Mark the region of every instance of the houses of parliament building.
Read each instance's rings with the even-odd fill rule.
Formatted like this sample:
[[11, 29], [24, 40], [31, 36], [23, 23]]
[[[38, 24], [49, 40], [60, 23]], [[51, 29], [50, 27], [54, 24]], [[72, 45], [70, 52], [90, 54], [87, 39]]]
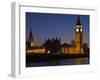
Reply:
[[[65, 45], [61, 45], [59, 53], [65, 53], [65, 54], [69, 53], [72, 54], [70, 53], [74, 54], [78, 54], [83, 53], [83, 27], [80, 20], [80, 18], [78, 15], [75, 27], [76, 28], [72, 31], [75, 31], [75, 41], [71, 41], [73, 42], [69, 44], [67, 44], [67, 41]], [[32, 33], [31, 29], [28, 37], [28, 38], [26, 42], [26, 51], [27, 55], [29, 53], [41, 54], [46, 53], [50, 53], [50, 51], [45, 49], [45, 47], [43, 46], [37, 46], [35, 43]]]

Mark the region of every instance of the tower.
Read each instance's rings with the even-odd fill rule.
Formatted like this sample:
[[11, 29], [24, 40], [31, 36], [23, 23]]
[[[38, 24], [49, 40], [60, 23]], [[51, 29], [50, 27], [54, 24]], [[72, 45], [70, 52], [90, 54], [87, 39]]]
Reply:
[[76, 53], [82, 53], [82, 45], [83, 43], [82, 42], [83, 37], [82, 33], [83, 35], [83, 30], [82, 25], [80, 19], [80, 17], [78, 15], [77, 22], [75, 27], [76, 39]]
[[31, 28], [30, 31], [29, 36], [27, 41], [28, 45], [28, 47], [34, 47], [35, 45], [35, 44], [32, 33]]

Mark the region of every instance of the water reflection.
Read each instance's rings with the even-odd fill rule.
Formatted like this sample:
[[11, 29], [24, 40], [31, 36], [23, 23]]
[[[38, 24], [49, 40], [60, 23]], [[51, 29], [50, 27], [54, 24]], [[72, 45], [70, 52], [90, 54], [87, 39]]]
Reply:
[[89, 64], [89, 59], [87, 58], [77, 58], [73, 59], [69, 59], [57, 60], [49, 61], [37, 62], [33, 62], [26, 65], [28, 67], [42, 66], [50, 66], [63, 65], [71, 65], [84, 64]]
[[75, 60], [75, 64], [83, 64], [84, 62], [83, 58], [80, 58]]

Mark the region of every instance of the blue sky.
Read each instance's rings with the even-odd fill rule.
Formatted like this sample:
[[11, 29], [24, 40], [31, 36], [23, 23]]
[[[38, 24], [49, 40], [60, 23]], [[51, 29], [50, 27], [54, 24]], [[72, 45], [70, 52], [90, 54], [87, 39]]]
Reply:
[[72, 14], [59, 14], [43, 13], [38, 13], [26, 12], [26, 37], [30, 36], [29, 35], [30, 28], [32, 31], [32, 35], [33, 33], [34, 40], [37, 45], [41, 45], [44, 41], [45, 39], [49, 38], [53, 39], [51, 38], [57, 38], [55, 37], [61, 38], [61, 43], [70, 43], [71, 40], [75, 40], [75, 26], [77, 21], [77, 17], [79, 16], [81, 21], [81, 23], [83, 27], [83, 43], [88, 43], [89, 45], [89, 15], [78, 15], [74, 14], [76, 15]]

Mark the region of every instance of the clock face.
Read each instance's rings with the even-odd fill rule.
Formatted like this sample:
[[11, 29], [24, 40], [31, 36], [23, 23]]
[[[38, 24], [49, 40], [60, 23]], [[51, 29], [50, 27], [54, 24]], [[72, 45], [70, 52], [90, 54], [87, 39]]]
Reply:
[[79, 30], [82, 32], [82, 29]]
[[79, 32], [79, 29], [76, 29], [76, 32]]

